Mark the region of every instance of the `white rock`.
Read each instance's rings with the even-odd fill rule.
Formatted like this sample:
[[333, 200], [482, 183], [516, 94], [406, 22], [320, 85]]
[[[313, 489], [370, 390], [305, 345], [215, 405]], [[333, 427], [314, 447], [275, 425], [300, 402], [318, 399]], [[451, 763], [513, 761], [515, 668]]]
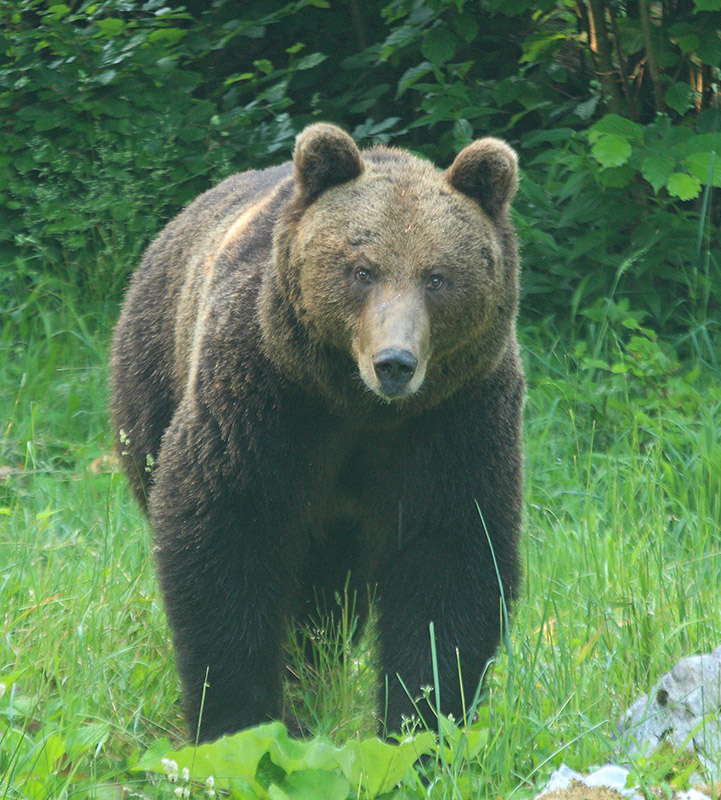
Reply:
[[[585, 776], [573, 770], [563, 763], [551, 776], [544, 790], [536, 796], [536, 800], [551, 792], [569, 788], [573, 781], [592, 787], [607, 787], [620, 793], [626, 797], [634, 799], [641, 796], [636, 794], [638, 787], [626, 788], [626, 782], [630, 772], [619, 765], [608, 764]], [[688, 800], [695, 800], [693, 797]]]
[[628, 770], [617, 765], [607, 764], [586, 777], [583, 782], [590, 786], [605, 786], [627, 796], [633, 795], [636, 790], [633, 788], [627, 789], [626, 784], [629, 774]]
[[584, 777], [580, 773], [576, 772], [563, 763], [550, 777], [547, 785], [539, 797], [547, 793], [554, 791], [568, 788], [573, 780], [584, 782]]
[[680, 792], [675, 795], [674, 800], [709, 800], [709, 796], [697, 790], [692, 788], [688, 790]]
[[625, 713], [619, 723], [619, 731], [629, 757], [648, 755], [664, 741], [676, 748], [694, 752], [709, 771], [717, 775], [721, 769], [721, 647], [717, 647], [711, 654], [687, 657], [678, 662], [669, 673], [663, 676], [648, 694], [637, 699]]

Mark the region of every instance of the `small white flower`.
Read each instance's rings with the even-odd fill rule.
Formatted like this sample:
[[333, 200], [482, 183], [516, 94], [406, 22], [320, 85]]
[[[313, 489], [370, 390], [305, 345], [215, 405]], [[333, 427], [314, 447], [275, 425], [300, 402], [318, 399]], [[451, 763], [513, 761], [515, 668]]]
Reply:
[[176, 761], [169, 759], [165, 758], [161, 760], [161, 763], [169, 781], [173, 782], [177, 781], [178, 777], [178, 765]]
[[182, 770], [181, 776], [183, 781], [187, 783], [190, 779], [189, 770], [189, 768], [185, 767]]

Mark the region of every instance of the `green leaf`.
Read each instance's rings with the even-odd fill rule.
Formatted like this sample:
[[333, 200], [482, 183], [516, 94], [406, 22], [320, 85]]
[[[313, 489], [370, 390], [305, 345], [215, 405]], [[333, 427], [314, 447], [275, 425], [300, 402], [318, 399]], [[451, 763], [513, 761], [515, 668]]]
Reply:
[[643, 126], [630, 120], [615, 114], [608, 114], [603, 117], [589, 129], [589, 140], [593, 143], [602, 135], [612, 135], [633, 141], [642, 141], [644, 130]]
[[[196, 747], [191, 746], [169, 753], [167, 740], [154, 746], [131, 770], [165, 773], [167, 760], [174, 761], [179, 773], [185, 767], [189, 768], [192, 780], [203, 781], [212, 775], [218, 788], [229, 789], [234, 781], [244, 782], [249, 788], [257, 785], [256, 775], [262, 759], [269, 757], [272, 765], [287, 774], [280, 782], [276, 782], [275, 797], [279, 799], [305, 800], [314, 797], [345, 798], [350, 786], [362, 788], [362, 797], [372, 797], [391, 790], [408, 772], [419, 757], [429, 751], [435, 742], [434, 735], [427, 733], [407, 739], [395, 746], [375, 739], [351, 742], [338, 749], [326, 738], [320, 737], [307, 741], [290, 739], [283, 723], [272, 722]], [[338, 767], [343, 772], [344, 778], [337, 774]]]
[[679, 37], [677, 41], [679, 47], [682, 51], [684, 53], [694, 52], [700, 47], [701, 41], [698, 35], [694, 33], [690, 33]]
[[428, 61], [423, 61], [417, 66], [409, 68], [401, 77], [398, 84], [398, 91], [397, 96], [399, 97], [418, 80], [425, 75], [432, 71], [432, 64]]
[[162, 28], [151, 33], [148, 37], [148, 41], [159, 42], [165, 42], [171, 45], [175, 44], [181, 40], [187, 35], [187, 31], [177, 28]]
[[553, 56], [567, 38], [565, 34], [561, 32], [549, 32], [543, 30], [531, 34], [523, 41], [523, 54], [519, 63], [531, 63], [548, 59]]
[[454, 20], [454, 30], [468, 43], [472, 42], [478, 34], [478, 24], [474, 18], [469, 15], [465, 15], [461, 16], [457, 16]]
[[626, 162], [631, 155], [632, 149], [628, 141], [623, 137], [613, 134], [603, 134], [598, 138], [591, 151], [593, 155], [603, 167], [615, 167], [620, 166]]
[[455, 53], [456, 47], [456, 38], [454, 34], [446, 28], [440, 27], [435, 27], [426, 33], [421, 44], [421, 49], [423, 56], [435, 66], [439, 66], [445, 63], [451, 59]]
[[111, 38], [117, 36], [125, 30], [126, 24], [124, 20], [117, 18], [108, 18], [106, 19], [98, 20], [95, 24], [105, 38]]
[[673, 170], [674, 164], [672, 159], [665, 155], [652, 154], [644, 159], [641, 166], [641, 172], [643, 176], [652, 186], [656, 194], [666, 184]]
[[259, 761], [268, 752], [272, 742], [286, 730], [281, 722], [273, 722], [240, 732], [232, 736], [223, 737], [209, 744], [204, 744], [197, 747], [186, 747], [178, 751], [166, 752], [162, 760], [156, 748], [146, 754], [140, 761], [134, 771], [150, 771], [162, 774], [166, 771], [163, 762], [166, 758], [176, 762], [179, 771], [186, 767], [191, 771], [191, 779], [201, 781], [213, 776], [218, 787], [228, 789], [228, 775], [241, 780], [254, 780]]
[[52, 6], [48, 8], [47, 13], [55, 17], [56, 19], [66, 15], [71, 11], [70, 7], [64, 4], [58, 4]]
[[668, 181], [667, 188], [670, 195], [677, 197], [682, 200], [689, 200], [699, 196], [701, 189], [701, 183], [699, 179], [694, 176], [684, 173], [675, 172], [670, 177]]
[[348, 742], [337, 754], [338, 762], [345, 776], [353, 787], [359, 787], [361, 797], [373, 797], [393, 789], [408, 772], [419, 757], [430, 750], [434, 743], [434, 736], [430, 733], [423, 733], [413, 738], [394, 745], [375, 739]]
[[[694, 153], [690, 155], [684, 160], [684, 164], [687, 168], [689, 173], [700, 181], [704, 185], [709, 182], [709, 172], [711, 186], [717, 187], [721, 186], [721, 157], [718, 153], [704, 152], [700, 153]], [[713, 157], [713, 164], [710, 163]]]
[[600, 182], [605, 186], [616, 188], [623, 188], [631, 184], [634, 179], [636, 173], [628, 164], [624, 164], [618, 167], [612, 167], [604, 168], [599, 177]]
[[454, 123], [453, 130], [453, 138], [456, 145], [460, 148], [464, 147], [472, 142], [474, 137], [473, 129], [470, 123], [465, 119], [459, 119]]
[[271, 74], [273, 71], [273, 65], [269, 60], [265, 59], [261, 59], [253, 62], [253, 65], [261, 72], [267, 75]]
[[296, 70], [305, 70], [316, 66], [326, 60], [327, 56], [319, 51], [308, 55], [299, 60], [294, 66]]
[[711, 66], [717, 69], [721, 59], [721, 41], [718, 36], [717, 26], [709, 24], [708, 29], [704, 29], [701, 33], [701, 42], [696, 51], [696, 55], [702, 62]]
[[716, 11], [721, 10], [721, 0], [694, 0], [695, 6], [695, 13], [706, 11]]
[[268, 789], [269, 800], [317, 800], [321, 798], [325, 800], [346, 800], [350, 792], [350, 784], [346, 778], [334, 771], [317, 770], [310, 769], [295, 772], [286, 776], [279, 785], [272, 784]]
[[665, 95], [665, 101], [668, 106], [674, 110], [682, 117], [694, 105], [694, 92], [688, 84], [682, 83], [674, 83], [668, 90]]

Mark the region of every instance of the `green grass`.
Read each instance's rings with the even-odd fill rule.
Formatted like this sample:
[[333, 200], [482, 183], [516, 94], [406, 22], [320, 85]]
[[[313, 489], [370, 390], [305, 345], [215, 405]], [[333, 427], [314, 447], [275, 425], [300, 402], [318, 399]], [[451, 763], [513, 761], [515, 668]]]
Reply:
[[[478, 724], [485, 732], [472, 763], [455, 762], [437, 770], [432, 760], [424, 766], [433, 788], [407, 779], [404, 797], [528, 797], [561, 760], [580, 770], [613, 758], [615, 724], [624, 707], [684, 655], [709, 651], [721, 642], [721, 394], [719, 376], [700, 361], [680, 368], [654, 338], [629, 324], [608, 326], [584, 343], [556, 341], [538, 329], [523, 332], [530, 395], [526, 406], [527, 516], [524, 538], [524, 595], [514, 608], [510, 657], [503, 648], [492, 670]], [[174, 786], [163, 780], [129, 770], [161, 736], [179, 748], [184, 742], [175, 669], [151, 557], [150, 534], [121, 476], [113, 473], [107, 419], [107, 342], [114, 309], [79, 310], [69, 289], [21, 274], [0, 287], [0, 624], [0, 798], [122, 798], [125, 786], [145, 797], [173, 797]], [[368, 637], [355, 650], [329, 633], [312, 671], [295, 662], [299, 680], [288, 692], [288, 705], [313, 734], [329, 735], [338, 743], [373, 733], [373, 662], [366, 652]]]

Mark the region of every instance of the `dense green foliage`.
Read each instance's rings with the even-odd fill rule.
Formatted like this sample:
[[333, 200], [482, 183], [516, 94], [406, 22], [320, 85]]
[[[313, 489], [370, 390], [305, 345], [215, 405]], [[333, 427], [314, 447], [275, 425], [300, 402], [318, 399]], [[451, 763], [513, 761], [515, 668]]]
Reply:
[[[207, 797], [203, 785], [173, 783], [132, 770], [184, 741], [167, 628], [153, 570], [149, 533], [112, 458], [107, 423], [107, 340], [127, 278], [150, 239], [183, 204], [230, 172], [287, 160], [297, 131], [320, 118], [341, 124], [366, 146], [379, 141], [402, 145], [445, 165], [474, 136], [504, 136], [519, 150], [524, 177], [514, 213], [523, 246], [522, 346], [528, 374], [526, 575], [508, 642], [494, 667], [477, 720], [465, 734], [438, 726], [445, 739], [415, 771], [372, 743], [374, 668], [365, 640], [353, 650], [347, 629], [320, 641], [314, 669], [290, 653], [289, 715], [316, 737], [297, 747], [274, 725], [257, 748], [228, 756], [256, 797], [423, 798], [530, 797], [561, 760], [580, 770], [616, 757], [615, 723], [622, 709], [683, 655], [709, 651], [721, 641], [721, 396], [718, 364], [721, 314], [721, 215], [714, 194], [721, 182], [719, 86], [721, 0], [294, 0], [189, 0], [185, 3], [156, 0], [7, 0], [0, 7], [0, 759], [0, 798], [174, 797], [179, 787]], [[696, 766], [666, 753], [633, 763], [637, 779], [663, 786], [668, 797]], [[375, 769], [362, 775], [357, 763], [370, 751]]]
[[523, 0], [301, 0], [284, 4], [269, 1], [166, 4], [162, 0], [59, 3], [13, 0], [4, 6], [0, 51], [0, 105], [6, 119], [0, 145], [0, 240], [2, 264], [12, 267], [18, 257], [31, 263], [23, 272], [57, 276], [94, 298], [118, 299], [127, 274], [152, 236], [184, 203], [228, 172], [271, 164], [289, 157], [294, 135], [307, 123], [321, 118], [345, 125], [362, 144], [382, 141], [403, 144], [444, 164], [471, 139], [486, 134], [502, 135], [519, 149], [525, 174], [516, 215], [525, 248], [525, 313], [577, 322], [603, 298], [628, 296], [632, 307], [671, 333], [717, 324], [721, 295], [718, 211], [710, 200], [710, 187], [721, 185], [719, 112], [716, 92], [721, 60], [721, 0], [617, 3], [606, 0], [528, 3]]

